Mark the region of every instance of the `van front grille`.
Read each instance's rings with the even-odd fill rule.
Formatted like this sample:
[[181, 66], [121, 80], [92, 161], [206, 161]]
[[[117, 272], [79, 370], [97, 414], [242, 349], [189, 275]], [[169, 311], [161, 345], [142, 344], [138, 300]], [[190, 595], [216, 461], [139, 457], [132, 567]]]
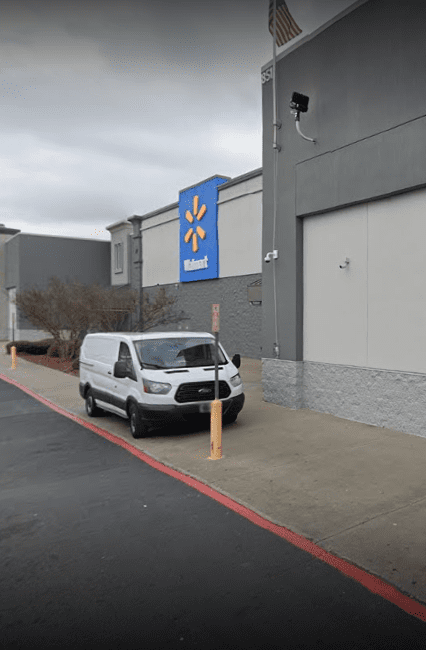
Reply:
[[[181, 384], [178, 389], [175, 396], [175, 400], [179, 403], [193, 402], [210, 400], [214, 400], [215, 396], [215, 381], [210, 381], [208, 382], [198, 382]], [[219, 399], [225, 399], [230, 395], [231, 391], [227, 382], [222, 380], [223, 381], [219, 381]]]

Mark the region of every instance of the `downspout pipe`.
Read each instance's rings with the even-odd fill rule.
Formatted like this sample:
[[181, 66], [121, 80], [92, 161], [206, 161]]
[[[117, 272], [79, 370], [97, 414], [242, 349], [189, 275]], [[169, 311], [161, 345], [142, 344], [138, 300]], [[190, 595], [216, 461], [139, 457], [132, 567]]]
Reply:
[[[278, 120], [277, 115], [277, 100], [276, 77], [276, 0], [273, 0], [273, 76], [272, 80], [273, 84], [273, 170], [273, 250], [276, 251], [276, 231], [277, 209], [277, 192], [278, 158], [278, 153], [282, 150], [277, 141], [278, 135], [277, 130], [281, 128], [281, 124]], [[273, 347], [275, 358], [279, 358], [278, 326], [277, 317], [277, 300], [276, 277], [276, 264], [273, 260], [273, 280], [274, 312], [275, 340]]]

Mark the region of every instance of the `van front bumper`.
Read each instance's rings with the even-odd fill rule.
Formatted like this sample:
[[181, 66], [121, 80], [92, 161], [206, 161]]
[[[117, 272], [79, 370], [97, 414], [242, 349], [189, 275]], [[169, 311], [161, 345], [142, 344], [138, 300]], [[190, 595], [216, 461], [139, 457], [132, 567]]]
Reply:
[[[187, 416], [192, 415], [203, 415], [200, 412], [200, 404], [204, 404], [207, 402], [201, 402], [197, 403], [164, 405], [149, 405], [149, 407], [143, 406], [139, 404], [139, 411], [142, 419], [153, 423], [158, 422], [158, 423], [167, 421], [183, 419]], [[245, 395], [243, 393], [231, 398], [221, 400], [222, 404], [222, 416], [232, 412], [237, 414], [242, 410], [245, 400]]]

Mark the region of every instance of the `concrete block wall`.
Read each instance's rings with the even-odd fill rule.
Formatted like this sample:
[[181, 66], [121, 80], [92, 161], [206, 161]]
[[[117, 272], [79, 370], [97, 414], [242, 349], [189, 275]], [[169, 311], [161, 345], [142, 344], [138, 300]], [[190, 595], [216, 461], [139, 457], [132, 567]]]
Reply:
[[[185, 320], [179, 325], [182, 329], [211, 332], [211, 304], [220, 303], [220, 328], [219, 339], [230, 356], [237, 352], [243, 356], [257, 359], [261, 358], [260, 338], [262, 305], [251, 305], [248, 299], [247, 286], [254, 281], [261, 278], [261, 274], [254, 275], [229, 277], [199, 282], [162, 285], [170, 297], [177, 299], [173, 310], [177, 312], [184, 311], [190, 320]], [[162, 326], [149, 331], [169, 331], [178, 329], [179, 324], [175, 323], [168, 326]], [[142, 290], [152, 298], [161, 286], [146, 287]]]

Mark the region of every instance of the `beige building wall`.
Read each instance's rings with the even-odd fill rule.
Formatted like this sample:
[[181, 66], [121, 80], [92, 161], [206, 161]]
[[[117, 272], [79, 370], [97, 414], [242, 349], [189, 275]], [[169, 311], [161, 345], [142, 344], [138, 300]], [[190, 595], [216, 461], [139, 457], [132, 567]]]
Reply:
[[[131, 237], [133, 230], [132, 226], [128, 221], [124, 220], [111, 225], [106, 228], [111, 233], [111, 283], [112, 287], [125, 285], [130, 283], [130, 275], [129, 260], [130, 256], [129, 237]], [[116, 245], [121, 245], [122, 249], [122, 265], [117, 268], [116, 251]]]
[[142, 273], [144, 287], [174, 283], [179, 282], [179, 215], [178, 206], [143, 220], [142, 227], [143, 268]]
[[[262, 269], [261, 247], [262, 243], [262, 173], [260, 169], [253, 174], [243, 175], [241, 180], [237, 179], [228, 187], [227, 183], [218, 187], [218, 229], [219, 251], [219, 277], [233, 277], [261, 273]], [[142, 285], [146, 287], [180, 283], [179, 256], [179, 207], [176, 203], [141, 219], [143, 260], [142, 269]], [[112, 247], [118, 236], [119, 228], [114, 231], [111, 225]]]
[[229, 277], [262, 273], [262, 173], [230, 186], [219, 186], [218, 211], [219, 265], [219, 277]]

